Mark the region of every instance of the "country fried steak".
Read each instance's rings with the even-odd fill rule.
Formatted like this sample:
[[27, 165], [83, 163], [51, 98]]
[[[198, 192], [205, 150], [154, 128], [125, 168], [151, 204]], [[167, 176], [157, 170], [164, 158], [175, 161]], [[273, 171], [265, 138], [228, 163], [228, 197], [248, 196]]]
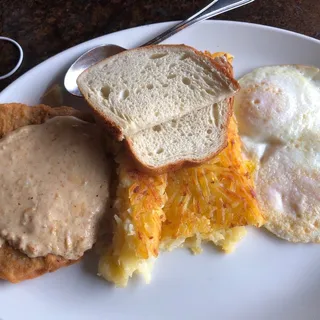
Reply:
[[[15, 283], [40, 276], [46, 273], [55, 271], [62, 267], [76, 263], [82, 259], [72, 260], [66, 259], [60, 256], [49, 254], [43, 257], [30, 258], [30, 257], [6, 243], [0, 247], [0, 278]], [[62, 107], [52, 108], [43, 104], [32, 107], [18, 103], [11, 103], [7, 104], [0, 104], [0, 139], [9, 133], [14, 130], [27, 125], [41, 124], [48, 120], [57, 116], [73, 116], [85, 121], [92, 122], [94, 121], [91, 114], [81, 112], [70, 107]]]

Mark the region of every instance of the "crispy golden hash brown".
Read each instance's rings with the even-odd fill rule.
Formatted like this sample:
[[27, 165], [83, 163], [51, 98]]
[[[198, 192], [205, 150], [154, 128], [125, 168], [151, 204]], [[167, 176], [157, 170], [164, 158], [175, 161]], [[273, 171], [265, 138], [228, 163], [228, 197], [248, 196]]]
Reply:
[[[201, 241], [210, 241], [228, 252], [232, 250], [235, 243], [239, 241], [246, 232], [244, 226], [248, 225], [261, 226], [264, 222], [255, 197], [252, 173], [254, 168], [252, 163], [244, 160], [241, 153], [241, 143], [234, 117], [229, 123], [228, 146], [212, 160], [196, 167], [182, 169], [175, 172], [154, 177], [134, 171], [130, 162], [122, 157], [118, 159], [119, 165], [119, 182], [115, 207], [115, 224], [112, 244], [101, 257], [99, 271], [103, 277], [119, 286], [126, 286], [129, 278], [136, 272], [142, 273], [148, 283], [149, 282], [152, 263], [157, 255], [159, 249], [170, 250], [183, 244], [189, 246], [195, 253], [201, 250]], [[232, 66], [228, 63], [228, 70], [232, 75]], [[226, 55], [230, 64], [232, 56]], [[216, 57], [223, 55], [218, 53], [211, 56]]]
[[122, 154], [116, 159], [119, 164], [118, 171], [118, 175], [119, 181], [114, 208], [116, 212], [114, 216], [114, 226], [112, 244], [101, 257], [99, 264], [99, 273], [106, 279], [113, 282], [118, 286], [126, 286], [129, 279], [135, 271], [145, 274], [148, 283], [149, 270], [152, 266], [153, 259], [158, 256], [159, 245], [162, 223], [165, 217], [162, 209], [166, 201], [165, 189], [167, 184], [167, 178], [166, 174], [157, 176], [150, 176], [135, 170], [128, 157]]
[[[46, 273], [54, 271], [62, 267], [78, 262], [80, 260], [69, 260], [50, 254], [45, 257], [30, 258], [26, 255], [6, 244], [5, 244], [0, 247], [0, 279], [4, 279], [9, 281], [15, 283], [25, 280], [34, 278]], [[74, 116], [87, 121], [92, 121], [92, 116], [88, 114], [85, 114], [69, 107], [52, 108], [45, 105], [39, 105], [32, 107], [23, 104], [13, 103], [7, 104], [0, 104], [0, 138], [12, 131], [20, 127], [33, 124], [40, 124], [51, 118], [58, 116]]]
[[237, 132], [236, 121], [232, 119], [229, 126], [228, 147], [217, 156], [205, 164], [192, 168], [187, 168], [168, 174], [168, 184], [166, 190], [168, 200], [164, 208], [166, 219], [162, 226], [161, 242], [164, 249], [171, 250], [188, 240], [187, 244], [195, 252], [201, 251], [201, 241], [211, 241], [216, 245], [228, 252], [232, 250], [235, 243], [241, 239], [245, 232], [241, 226], [252, 225], [260, 227], [264, 222], [255, 197], [252, 174], [253, 168], [252, 163], [244, 161], [241, 154], [241, 142]]
[[[244, 226], [249, 225], [260, 226], [264, 223], [264, 219], [259, 209], [254, 191], [253, 174], [254, 166], [252, 162], [245, 161], [241, 152], [241, 143], [235, 118], [233, 117], [229, 123], [228, 140], [228, 146], [216, 157], [204, 164], [193, 168], [187, 168], [168, 174], [168, 184], [166, 190], [168, 200], [164, 208], [166, 219], [162, 227], [161, 244], [162, 249], [170, 250], [182, 244], [189, 246], [195, 254], [201, 251], [201, 241], [210, 241], [227, 252], [233, 251], [234, 246], [246, 233]], [[214, 58], [225, 56], [229, 63], [225, 65], [229, 74], [233, 74], [232, 62], [234, 57], [227, 53], [219, 52], [212, 54], [208, 51], [204, 52]]]
[[226, 252], [232, 251], [233, 247], [246, 233], [244, 226], [249, 225], [260, 226], [265, 222], [258, 207], [253, 188], [252, 172], [254, 167], [251, 162], [244, 161], [241, 154], [241, 142], [237, 132], [237, 127], [234, 119], [230, 122], [228, 147], [208, 163], [192, 168], [182, 169], [173, 173], [156, 176], [149, 176], [135, 170], [125, 157], [118, 158], [119, 165], [118, 169], [119, 179], [115, 204], [115, 212], [114, 233], [112, 243], [101, 256], [99, 266], [99, 273], [106, 279], [113, 282], [118, 286], [126, 286], [129, 279], [135, 272], [141, 273], [149, 283], [153, 263], [158, 254], [159, 247], [164, 250], [170, 250], [184, 244], [192, 249], [194, 253], [201, 252], [201, 241], [210, 241]]

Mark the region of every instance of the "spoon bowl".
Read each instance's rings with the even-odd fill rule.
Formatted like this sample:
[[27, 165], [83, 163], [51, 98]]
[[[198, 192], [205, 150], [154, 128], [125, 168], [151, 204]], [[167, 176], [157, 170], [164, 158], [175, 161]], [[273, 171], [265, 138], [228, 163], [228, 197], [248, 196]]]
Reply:
[[125, 48], [115, 45], [102, 45], [93, 48], [83, 54], [71, 65], [66, 74], [64, 80], [64, 85], [68, 92], [76, 96], [82, 96], [81, 92], [80, 92], [78, 87], [76, 81], [78, 77], [82, 72], [98, 62], [106, 58], [114, 55], [126, 50]]

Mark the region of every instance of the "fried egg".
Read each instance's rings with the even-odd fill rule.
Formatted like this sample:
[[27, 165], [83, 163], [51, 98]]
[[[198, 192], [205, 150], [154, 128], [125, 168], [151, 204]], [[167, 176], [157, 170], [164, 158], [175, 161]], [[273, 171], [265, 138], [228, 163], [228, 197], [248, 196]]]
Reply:
[[279, 237], [294, 242], [320, 242], [320, 70], [314, 67], [295, 65], [283, 65], [258, 68], [240, 79], [241, 90], [235, 99], [234, 107], [246, 155], [256, 162], [256, 171], [255, 180], [258, 202], [267, 220], [265, 227]]

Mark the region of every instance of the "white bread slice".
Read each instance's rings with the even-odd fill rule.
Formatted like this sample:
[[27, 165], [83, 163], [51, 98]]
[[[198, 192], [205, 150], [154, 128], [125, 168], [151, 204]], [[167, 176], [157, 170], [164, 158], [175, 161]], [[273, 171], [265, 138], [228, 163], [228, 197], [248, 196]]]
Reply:
[[[227, 139], [229, 123], [233, 110], [233, 98], [229, 98], [217, 103], [192, 112], [178, 119], [174, 119], [148, 129], [143, 130], [129, 138], [125, 140], [132, 157], [139, 169], [150, 174], [159, 174], [170, 171], [176, 170], [182, 167], [200, 164], [210, 159], [222, 151], [227, 145]], [[229, 76], [233, 77], [233, 69], [225, 57], [221, 56], [214, 59], [225, 71]]]
[[133, 157], [140, 170], [153, 174], [159, 174], [170, 171], [176, 170], [182, 167], [199, 164], [208, 160], [223, 150], [227, 145], [227, 138], [229, 121], [232, 113], [232, 104], [233, 98], [229, 98], [215, 104], [190, 113], [178, 119], [171, 120], [162, 124], [141, 131], [126, 140], [126, 142]]
[[189, 113], [212, 105], [234, 95], [239, 88], [237, 81], [233, 79], [223, 67], [212, 58], [190, 47], [183, 45], [158, 45], [129, 50], [106, 59], [83, 72], [79, 77], [77, 81], [80, 90], [95, 112], [102, 117], [109, 128], [118, 140], [129, 138], [140, 131], [171, 120], [179, 118]]

